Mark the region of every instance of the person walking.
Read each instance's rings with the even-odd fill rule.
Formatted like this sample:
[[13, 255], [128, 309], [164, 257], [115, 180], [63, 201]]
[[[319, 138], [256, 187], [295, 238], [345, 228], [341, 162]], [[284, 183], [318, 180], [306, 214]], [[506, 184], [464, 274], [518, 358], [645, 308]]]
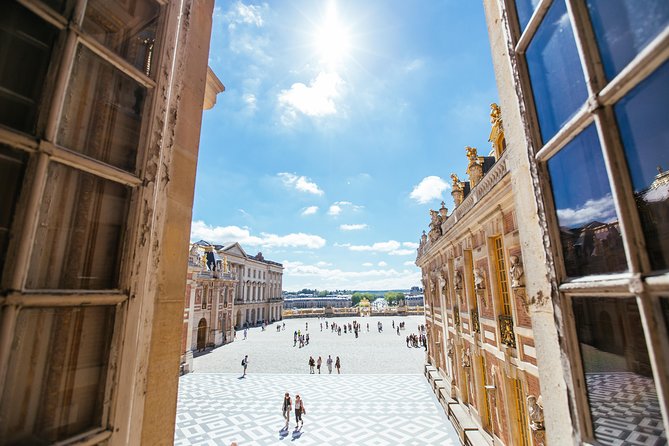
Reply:
[[330, 355], [328, 355], [328, 357], [326, 361], [326, 364], [329, 371], [329, 374], [333, 373], [332, 372], [333, 361]]
[[337, 374], [340, 374], [340, 369], [341, 365], [340, 363], [340, 359], [337, 355], [335, 363], [335, 367], [337, 370]]
[[244, 340], [248, 339], [247, 338], [248, 333], [248, 329], [246, 327], [244, 330]]
[[315, 362], [314, 358], [311, 355], [308, 362], [310, 370], [310, 374], [314, 374], [314, 370]]
[[317, 366], [318, 374], [321, 374], [321, 371], [322, 359], [320, 355], [317, 360]]
[[243, 367], [243, 377], [247, 376], [246, 375], [247, 368], [248, 364], [248, 355], [245, 355], [244, 359], [242, 360], [241, 364]]
[[291, 410], [292, 412], [292, 402], [290, 396], [288, 392], [286, 392], [284, 398], [282, 409], [283, 409], [283, 416], [286, 421], [284, 429], [288, 429], [289, 425], [290, 415]]
[[296, 393], [295, 407], [296, 425], [295, 430], [298, 430], [298, 426], [302, 425], [303, 427], [303, 422], [302, 415], [306, 414], [306, 412], [303, 401], [298, 393], [297, 395]]

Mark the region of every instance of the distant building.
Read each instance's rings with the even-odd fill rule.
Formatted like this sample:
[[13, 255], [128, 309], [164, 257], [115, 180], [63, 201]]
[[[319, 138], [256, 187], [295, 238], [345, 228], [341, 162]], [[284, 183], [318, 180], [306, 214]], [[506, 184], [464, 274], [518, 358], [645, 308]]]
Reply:
[[214, 245], [204, 241], [198, 241], [195, 245], [210, 247], [212, 259], [217, 263], [226, 261], [230, 272], [234, 277], [236, 282], [234, 293], [234, 326], [238, 329], [248, 326], [253, 326], [263, 323], [270, 323], [282, 319], [283, 298], [282, 285], [283, 266], [279, 263], [265, 259], [261, 252], [254, 256], [246, 253], [239, 243], [233, 242], [220, 245]]
[[416, 295], [410, 294], [411, 295], [406, 295], [404, 299], [405, 305], [410, 306], [423, 306], [424, 304], [424, 296], [425, 295], [421, 294]]
[[229, 263], [224, 259], [220, 259], [216, 254], [213, 246], [201, 243], [192, 245], [189, 252], [182, 339], [182, 372], [188, 372], [192, 370], [193, 353], [203, 351], [208, 348], [217, 347], [234, 340], [235, 333], [234, 320], [234, 298], [237, 282], [235, 275], [230, 270]]
[[299, 295], [296, 297], [284, 298], [283, 306], [285, 309], [302, 308], [324, 308], [328, 307], [339, 308], [347, 308], [352, 306], [352, 299], [351, 295], [333, 295], [322, 297], [316, 297], [309, 295]]
[[388, 309], [389, 305], [385, 298], [381, 297], [379, 297], [372, 301], [371, 305], [373, 310], [376, 311], [382, 311]]

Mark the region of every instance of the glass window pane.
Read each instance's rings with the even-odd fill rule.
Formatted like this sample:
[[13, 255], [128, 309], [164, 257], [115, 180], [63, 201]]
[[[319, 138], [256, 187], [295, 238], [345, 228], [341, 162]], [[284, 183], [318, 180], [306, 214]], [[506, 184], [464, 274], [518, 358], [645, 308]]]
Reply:
[[42, 92], [53, 45], [58, 34], [58, 30], [15, 2], [3, 1], [0, 5], [0, 123], [25, 133], [34, 133], [38, 116], [38, 111], [42, 97]]
[[669, 170], [669, 132], [669, 121], [666, 114], [666, 105], [669, 101], [669, 62], [667, 62], [654, 73], [624, 97], [614, 108], [619, 126], [620, 134], [623, 142], [634, 189], [635, 198], [646, 240], [646, 245], [653, 269], [664, 269], [669, 267]]
[[9, 369], [0, 407], [0, 444], [51, 444], [102, 425], [103, 405], [107, 371], [116, 307], [94, 306], [92, 307], [24, 309], [19, 313], [10, 353]]
[[587, 91], [574, 37], [564, 0], [556, 0], [550, 8], [527, 49], [526, 58], [543, 142], [547, 141], [557, 133], [561, 126], [565, 124], [586, 101]]
[[661, 1], [653, 0], [588, 0], [587, 3], [605, 71], [608, 79], [612, 79], [617, 74], [654, 38], [669, 25], [669, 2], [665, 0]]
[[2, 274], [9, 241], [9, 236], [15, 208], [20, 192], [27, 159], [26, 154], [12, 149], [4, 145], [0, 145], [0, 178], [2, 182], [2, 187], [0, 187], [0, 277]]
[[585, 376], [586, 386], [595, 437], [602, 444], [640, 444], [657, 445], [666, 444], [666, 436], [638, 307], [634, 298], [581, 297], [572, 299], [578, 338]]
[[562, 249], [567, 275], [571, 277], [603, 273], [621, 272], [627, 269], [626, 260], [617, 216], [597, 133], [594, 124], [587, 128], [557, 154], [548, 161], [548, 167], [560, 230]]
[[525, 29], [540, 0], [515, 0], [516, 8], [521, 31]]
[[119, 285], [120, 260], [123, 249], [123, 240], [131, 188], [53, 162], [49, 168], [48, 185], [43, 196], [38, 225], [26, 287], [33, 289], [117, 289]]
[[106, 46], [120, 55], [137, 68], [149, 76], [152, 72], [152, 60], [156, 52], [156, 39], [158, 19], [161, 11], [159, 4], [153, 0], [90, 0], [87, 7], [83, 27], [84, 31]]
[[64, 146], [120, 168], [130, 171], [135, 170], [144, 106], [147, 101], [147, 89], [108, 64], [88, 49], [80, 45], [78, 50], [64, 106], [62, 122], [59, 130], [58, 141]]

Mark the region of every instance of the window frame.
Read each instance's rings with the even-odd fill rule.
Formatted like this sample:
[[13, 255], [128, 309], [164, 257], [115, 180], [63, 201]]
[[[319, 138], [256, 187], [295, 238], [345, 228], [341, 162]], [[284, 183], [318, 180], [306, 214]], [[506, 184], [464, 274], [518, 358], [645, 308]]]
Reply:
[[[152, 146], [157, 140], [162, 146], [163, 135], [154, 135], [156, 128], [167, 126], [159, 121], [175, 99], [170, 96], [174, 86], [171, 73], [160, 73], [156, 69], [153, 79], [83, 31], [82, 26], [88, 0], [70, 0], [64, 10], [70, 19], [38, 0], [14, 0], [18, 4], [57, 29], [58, 33], [51, 52], [34, 135], [0, 125], [0, 143], [29, 154], [10, 229], [16, 236], [9, 242], [4, 270], [0, 274], [4, 294], [0, 295], [0, 396], [6, 383], [8, 364], [18, 316], [22, 308], [101, 306], [115, 306], [115, 318], [104, 386], [103, 410], [100, 424], [74, 436], [58, 440], [62, 443], [94, 444], [112, 438], [114, 428], [120, 437], [139, 440], [139, 432], [133, 431], [126, 418], [142, 410], [142, 402], [130, 403], [127, 399], [143, 400], [144, 396], [132, 379], [125, 379], [121, 376], [133, 374], [142, 351], [148, 352], [148, 341], [142, 336], [151, 329], [140, 325], [140, 320], [153, 312], [153, 303], [141, 303], [147, 299], [133, 299], [146, 294], [147, 286], [142, 277], [149, 266], [150, 243], [141, 241], [140, 231], [135, 229], [143, 210], [150, 215], [151, 233], [155, 232], [157, 195], [161, 187], [157, 185], [161, 172], [148, 174], [146, 167]], [[124, 223], [125, 235], [119, 248], [121, 255], [118, 288], [109, 290], [25, 289], [33, 247], [33, 239], [39, 219], [40, 201], [46, 187], [50, 163], [57, 163], [129, 187], [128, 214]], [[156, 94], [162, 85], [171, 93], [161, 96], [154, 94], [143, 105], [135, 171], [126, 171], [55, 143], [77, 51], [80, 46], [85, 47], [107, 64]], [[183, 38], [177, 28], [181, 25], [180, 6], [168, 0], [155, 0], [161, 7], [156, 34], [156, 51], [152, 57], [154, 66], [160, 67], [168, 52], [184, 51], [179, 44]], [[138, 345], [133, 342], [121, 342], [136, 339]], [[144, 233], [148, 239], [155, 235]]]
[[[633, 197], [633, 187], [613, 108], [618, 101], [647, 78], [669, 59], [669, 27], [665, 28], [612, 79], [607, 81], [586, 4], [583, 0], [541, 0], [524, 30], [520, 28], [514, 0], [497, 0], [505, 18], [505, 29], [515, 80], [519, 84], [516, 90], [521, 111], [530, 162], [536, 166], [540, 192], [536, 194], [538, 202], [542, 201], [551, 248], [547, 254], [552, 260], [555, 284], [558, 291], [554, 305], [564, 316], [557, 328], [566, 341], [561, 350], [569, 362], [572, 394], [575, 400], [569, 404], [576, 408], [579, 436], [589, 444], [596, 444], [587, 396], [585, 391], [584, 374], [576, 333], [572, 303], [573, 296], [605, 295], [623, 298], [635, 297], [643, 324], [645, 339], [649, 353], [665, 429], [669, 426], [669, 372], [663, 365], [669, 363], [669, 342], [666, 328], [662, 322], [660, 296], [669, 290], [669, 272], [652, 270], [645, 245], [645, 238]], [[569, 278], [566, 274], [559, 234], [559, 227], [547, 167], [547, 161], [570, 142], [588, 126], [595, 123], [619, 222], [629, 272]], [[554, 1], [565, 1], [588, 91], [588, 99], [567, 123], [549, 140], [542, 144], [525, 53], [546, 14]]]

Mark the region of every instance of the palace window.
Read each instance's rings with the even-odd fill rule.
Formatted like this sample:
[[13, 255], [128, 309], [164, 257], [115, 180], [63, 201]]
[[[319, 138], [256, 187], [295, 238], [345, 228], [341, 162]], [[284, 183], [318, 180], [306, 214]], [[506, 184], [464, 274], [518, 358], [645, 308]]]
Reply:
[[111, 436], [112, 416], [119, 386], [119, 363], [127, 346], [140, 343], [125, 331], [125, 319], [139, 313], [140, 304], [131, 304], [130, 294], [142, 298], [130, 276], [145, 248], [139, 248], [138, 212], [150, 182], [145, 165], [148, 130], [154, 118], [157, 65], [161, 53], [166, 8], [161, 0], [23, 0], [0, 2], [0, 244], [0, 345], [8, 347], [0, 350], [0, 445], [68, 442], [93, 436], [101, 443]]
[[[657, 315], [668, 313], [665, 297], [669, 289], [669, 129], [665, 109], [669, 99], [669, 2], [649, 0], [504, 0], [510, 20], [510, 38], [515, 51], [530, 148], [542, 177], [552, 251], [564, 313], [571, 315], [560, 328], [562, 335], [579, 348], [580, 354], [572, 355], [574, 390], [577, 394], [573, 404], [577, 410], [581, 435], [585, 441], [607, 443], [625, 441], [629, 435], [644, 435], [649, 441], [667, 431], [663, 424], [669, 415], [656, 398], [669, 392], [669, 379], [664, 371], [669, 360], [666, 344], [668, 328], [665, 320]], [[648, 417], [630, 417], [617, 438], [604, 424], [608, 419], [603, 395], [625, 385], [625, 380], [633, 380], [636, 391], [628, 394], [629, 400], [650, 407]]]

